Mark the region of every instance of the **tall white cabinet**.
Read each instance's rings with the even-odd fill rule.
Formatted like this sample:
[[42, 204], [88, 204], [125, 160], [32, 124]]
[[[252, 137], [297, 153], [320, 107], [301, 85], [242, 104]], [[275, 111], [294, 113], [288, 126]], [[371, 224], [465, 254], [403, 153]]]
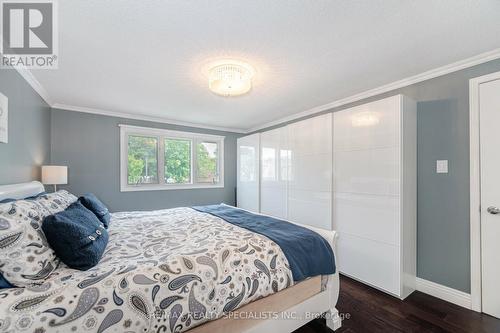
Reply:
[[334, 162], [333, 166], [334, 177], [333, 224], [339, 235], [337, 251], [338, 267], [341, 272], [401, 298], [408, 296], [415, 289], [416, 260], [416, 103], [401, 95], [388, 98], [334, 113], [334, 135], [333, 140]]
[[[333, 229], [339, 232], [336, 252], [337, 266], [340, 272], [403, 299], [414, 290], [416, 271], [416, 103], [403, 95], [398, 95], [334, 113], [329, 113], [293, 123], [279, 128], [238, 139], [238, 203], [240, 207], [296, 222], [325, 229]], [[260, 179], [260, 183], [243, 181], [242, 174], [248, 174], [249, 168], [257, 173], [252, 179]], [[249, 150], [243, 147], [259, 147]]]

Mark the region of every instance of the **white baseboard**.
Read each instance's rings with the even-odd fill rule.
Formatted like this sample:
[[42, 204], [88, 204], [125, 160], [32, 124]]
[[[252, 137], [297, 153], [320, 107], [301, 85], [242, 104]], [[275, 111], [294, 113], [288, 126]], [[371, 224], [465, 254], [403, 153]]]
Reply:
[[416, 289], [419, 291], [441, 299], [446, 301], [463, 307], [471, 310], [471, 295], [467, 293], [448, 287], [426, 280], [416, 277]]

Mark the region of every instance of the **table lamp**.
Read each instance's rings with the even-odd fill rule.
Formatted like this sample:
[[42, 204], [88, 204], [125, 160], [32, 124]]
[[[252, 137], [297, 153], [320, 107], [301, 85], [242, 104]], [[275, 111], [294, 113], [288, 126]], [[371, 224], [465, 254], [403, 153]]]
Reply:
[[58, 191], [57, 190], [57, 185], [66, 184], [68, 179], [67, 174], [67, 166], [58, 166], [48, 165], [46, 166], [42, 166], [42, 183], [49, 185], [54, 185], [54, 192]]

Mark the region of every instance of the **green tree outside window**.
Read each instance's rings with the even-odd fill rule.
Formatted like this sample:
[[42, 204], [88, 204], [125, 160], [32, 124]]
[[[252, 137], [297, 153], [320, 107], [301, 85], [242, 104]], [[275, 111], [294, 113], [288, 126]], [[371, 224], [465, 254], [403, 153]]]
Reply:
[[214, 183], [218, 181], [218, 169], [217, 165], [218, 159], [218, 150], [217, 143], [209, 142], [202, 142], [198, 144], [197, 155], [197, 181], [204, 183]]
[[158, 176], [157, 167], [157, 138], [153, 137], [136, 136], [130, 135], [128, 138], [128, 184], [151, 183], [157, 183], [158, 181], [157, 174]]
[[173, 139], [165, 139], [165, 182], [169, 184], [191, 183], [191, 140]]

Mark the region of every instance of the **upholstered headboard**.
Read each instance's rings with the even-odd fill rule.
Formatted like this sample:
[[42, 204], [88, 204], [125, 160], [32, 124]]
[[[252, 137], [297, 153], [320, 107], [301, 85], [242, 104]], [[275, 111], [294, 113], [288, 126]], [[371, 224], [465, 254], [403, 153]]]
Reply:
[[4, 185], [0, 185], [0, 201], [6, 199], [22, 199], [27, 197], [34, 196], [44, 191], [44, 187], [43, 184], [37, 181], [32, 181], [32, 182]]

